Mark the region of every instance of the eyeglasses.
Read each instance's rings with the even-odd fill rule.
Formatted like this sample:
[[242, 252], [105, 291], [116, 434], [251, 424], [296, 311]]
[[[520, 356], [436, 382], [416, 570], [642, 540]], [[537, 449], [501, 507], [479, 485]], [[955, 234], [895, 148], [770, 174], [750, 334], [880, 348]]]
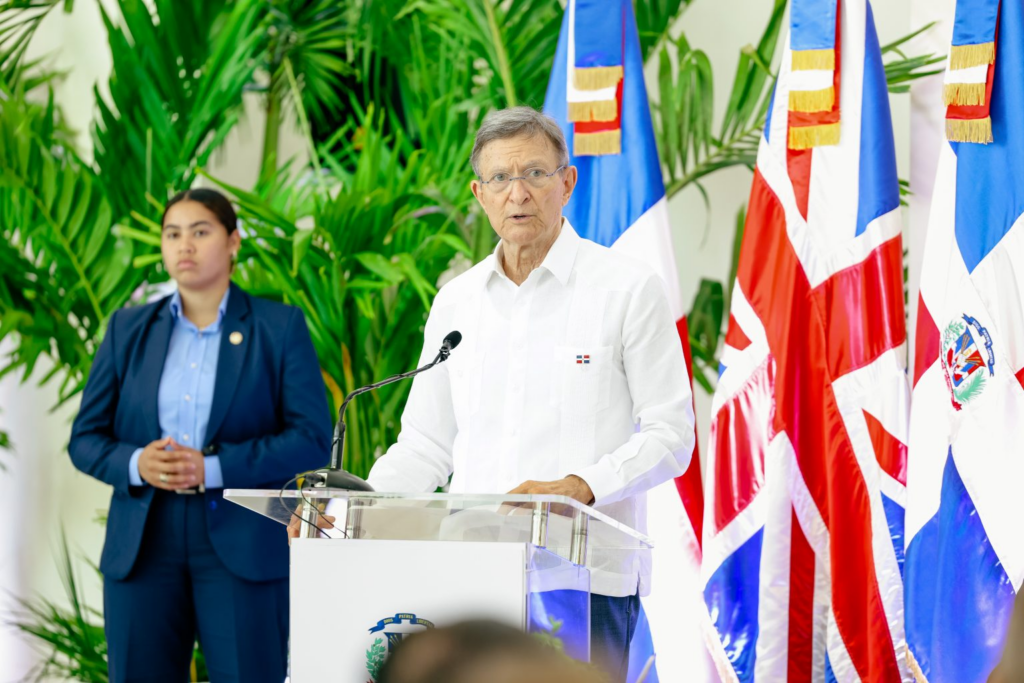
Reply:
[[536, 168], [528, 169], [523, 176], [512, 176], [507, 173], [498, 173], [493, 175], [489, 180], [485, 181], [481, 180], [481, 184], [486, 186], [491, 191], [495, 193], [499, 193], [509, 188], [512, 182], [518, 180], [523, 180], [532, 187], [537, 189], [541, 189], [545, 187], [550, 183], [550, 179], [566, 167], [562, 165], [549, 174], [542, 169]]

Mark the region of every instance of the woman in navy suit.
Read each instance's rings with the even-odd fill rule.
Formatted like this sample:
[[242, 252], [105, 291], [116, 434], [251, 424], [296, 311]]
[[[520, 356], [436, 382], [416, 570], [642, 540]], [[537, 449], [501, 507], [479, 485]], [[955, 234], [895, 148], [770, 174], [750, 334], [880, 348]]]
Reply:
[[203, 648], [212, 683], [232, 681], [281, 683], [286, 674], [288, 623], [288, 558], [285, 528], [221, 498], [224, 488], [278, 488], [296, 473], [324, 465], [328, 459], [331, 426], [322, 377], [303, 314], [296, 308], [252, 297], [230, 282], [240, 243], [236, 215], [229, 201], [215, 190], [197, 189], [176, 195], [163, 215], [161, 245], [164, 265], [178, 286], [176, 294], [147, 305], [115, 312], [95, 358], [70, 441], [70, 456], [78, 469], [114, 487], [100, 567], [104, 577], [104, 606], [110, 681], [186, 681], [196, 638]]

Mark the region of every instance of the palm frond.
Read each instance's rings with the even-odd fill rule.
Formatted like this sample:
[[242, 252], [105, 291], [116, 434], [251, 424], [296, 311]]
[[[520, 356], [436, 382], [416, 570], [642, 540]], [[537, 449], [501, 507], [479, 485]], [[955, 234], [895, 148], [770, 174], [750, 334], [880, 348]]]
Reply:
[[[346, 57], [350, 45], [359, 35], [358, 8], [355, 3], [339, 3], [332, 0], [275, 0], [267, 3], [268, 21], [261, 68], [269, 75], [265, 91], [265, 123], [260, 180], [265, 182], [273, 178], [278, 168], [279, 131], [285, 106], [291, 107], [296, 114], [309, 115], [316, 126], [326, 126], [344, 111], [347, 77], [355, 75], [356, 70]], [[292, 70], [291, 78], [286, 72], [286, 67]], [[293, 88], [290, 80], [296, 80]]]
[[266, 58], [272, 81], [280, 90], [280, 95], [287, 99], [289, 90], [283, 80], [283, 66], [286, 60], [291, 63], [300, 80], [303, 106], [312, 119], [321, 121], [343, 109], [345, 92], [343, 77], [355, 74], [355, 69], [345, 58], [346, 47], [357, 32], [355, 5], [329, 0], [277, 0], [271, 3], [271, 21], [268, 31], [270, 37]]
[[425, 17], [428, 27], [458, 41], [463, 41], [468, 48], [467, 59], [481, 63], [481, 84], [487, 93], [486, 101], [494, 108], [524, 104], [536, 107], [542, 106], [550, 69], [558, 39], [562, 10], [560, 4], [544, 0], [511, 0], [504, 2], [493, 0], [413, 0], [398, 14], [399, 18], [418, 13]]
[[[45, 658], [30, 675], [36, 680], [73, 680], [88, 683], [105, 683], [109, 681], [106, 638], [101, 610], [87, 605], [80, 584], [80, 577], [72, 558], [66, 534], [62, 527], [58, 549], [58, 570], [66, 601], [66, 606], [42, 597], [20, 601], [21, 607], [14, 615], [11, 625], [32, 638], [32, 642], [45, 652]], [[193, 654], [194, 671], [199, 675], [192, 680], [209, 680], [203, 653], [197, 642]], [[99, 580], [101, 576], [99, 569], [93, 562], [85, 559], [90, 575]]]
[[775, 0], [773, 11], [756, 47], [748, 46], [742, 50], [733, 81], [728, 104], [717, 135], [713, 134], [714, 125], [712, 108], [714, 76], [709, 60], [702, 51], [692, 48], [683, 34], [672, 45], [664, 45], [660, 51], [658, 103], [653, 106], [660, 155], [665, 171], [666, 193], [670, 197], [718, 170], [739, 165], [753, 167], [775, 78], [770, 68], [779, 42], [786, 5], [785, 0]]
[[[902, 49], [905, 44], [934, 26], [936, 22], [932, 22], [886, 45], [882, 46], [881, 51], [885, 60], [885, 70], [889, 93], [908, 93], [911, 82], [920, 78], [938, 74], [943, 72], [943, 68], [924, 70], [928, 67], [945, 62], [945, 56], [932, 54], [908, 57]], [[890, 59], [895, 55], [897, 59]]]
[[50, 677], [94, 683], [105, 683], [109, 680], [106, 656], [107, 647], [100, 613], [85, 602], [71, 557], [66, 536], [62, 528], [60, 539], [58, 562], [59, 572], [68, 605], [64, 607], [43, 597], [22, 601], [22, 609], [12, 624], [22, 632], [33, 637], [36, 644], [46, 650], [47, 656], [35, 672], [38, 681]]
[[0, 229], [0, 339], [15, 334], [15, 347], [0, 369], [0, 375], [20, 369], [27, 378], [42, 355], [51, 358], [55, 368], [43, 381], [62, 374], [59, 397], [64, 402], [82, 387], [109, 315], [126, 302], [141, 279], [130, 267], [135, 253], [133, 245], [113, 234], [113, 213], [94, 172], [63, 147], [55, 136], [54, 107], [41, 108], [28, 102], [22, 94], [0, 101]]
[[669, 40], [669, 32], [672, 27], [681, 17], [683, 13], [693, 0], [641, 0], [634, 2], [635, 13], [641, 48], [642, 59], [646, 62], [655, 51], [658, 46]]
[[726, 305], [723, 286], [720, 282], [708, 279], [702, 279], [691, 310], [687, 317], [693, 362], [693, 379], [710, 394], [714, 391], [711, 377], [718, 377], [718, 362], [716, 356], [718, 343], [725, 316]]
[[[300, 306], [304, 311], [334, 406], [349, 391], [383, 377], [411, 369], [417, 359], [427, 312], [436, 290], [437, 281], [457, 253], [469, 251], [447, 209], [424, 191], [424, 178], [437, 176], [434, 157], [421, 153], [405, 157], [400, 151], [407, 143], [399, 132], [389, 138], [383, 134], [384, 115], [368, 113], [357, 151], [346, 142], [332, 155], [321, 150], [326, 202], [313, 199], [320, 194], [308, 175], [282, 178], [253, 193], [213, 179], [235, 197], [248, 239], [244, 240], [236, 278], [251, 293]], [[397, 437], [400, 416], [410, 387], [399, 383], [363, 397], [349, 406], [346, 468], [359, 475], [367, 474], [375, 456]]]
[[99, 115], [94, 130], [96, 164], [116, 218], [123, 221], [135, 210], [151, 216], [147, 196], [163, 201], [170, 192], [190, 186], [197, 167], [203, 166], [238, 120], [243, 89], [251, 82], [261, 44], [260, 15], [261, 3], [257, 0], [240, 0], [217, 12], [218, 3], [182, 3], [170, 0], [155, 3], [153, 11], [147, 3], [119, 0], [120, 20], [117, 24], [101, 6], [110, 44], [113, 68], [107, 98], [95, 89]]
[[39, 26], [52, 10], [63, 4], [65, 13], [70, 13], [73, 8], [73, 0], [22, 0], [7, 2], [0, 6], [0, 85], [4, 91], [14, 91], [20, 84], [27, 91], [41, 84], [39, 81], [24, 82], [26, 73], [39, 64], [39, 60], [25, 61], [27, 50]]

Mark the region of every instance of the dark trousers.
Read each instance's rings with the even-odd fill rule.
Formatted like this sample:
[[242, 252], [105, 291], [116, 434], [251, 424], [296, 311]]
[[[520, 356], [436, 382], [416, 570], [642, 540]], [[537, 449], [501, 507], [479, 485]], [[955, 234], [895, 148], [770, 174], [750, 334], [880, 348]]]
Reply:
[[625, 683], [628, 674], [630, 642], [636, 629], [640, 610], [640, 598], [638, 594], [626, 597], [613, 597], [591, 594], [591, 661], [609, 675], [610, 683]]
[[281, 683], [286, 676], [288, 625], [288, 581], [250, 582], [231, 575], [216, 554], [207, 533], [203, 495], [180, 495], [160, 491], [153, 500], [138, 558], [129, 576], [123, 580], [104, 579], [104, 604], [110, 683], [182, 683], [188, 680], [194, 643], [198, 640], [204, 653], [211, 683]]

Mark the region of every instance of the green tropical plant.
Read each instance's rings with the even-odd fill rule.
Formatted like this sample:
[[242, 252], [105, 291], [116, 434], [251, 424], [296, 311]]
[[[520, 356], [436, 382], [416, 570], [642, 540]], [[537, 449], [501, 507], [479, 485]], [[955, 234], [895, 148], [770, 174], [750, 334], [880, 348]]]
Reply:
[[18, 342], [1, 371], [0, 376], [18, 370], [27, 378], [43, 355], [60, 360], [42, 381], [60, 377], [59, 395], [61, 402], [76, 394], [81, 388], [109, 315], [127, 301], [139, 278], [130, 267], [136, 246], [114, 234], [112, 208], [94, 171], [72, 154], [57, 132], [55, 108], [51, 98], [44, 108], [27, 101], [24, 92], [16, 91], [0, 101], [0, 259], [0, 339], [12, 334]]
[[25, 57], [32, 40], [41, 23], [52, 10], [62, 5], [66, 14], [73, 10], [73, 0], [21, 0], [0, 4], [0, 82], [4, 90], [13, 90], [19, 85], [27, 91], [53, 80], [58, 74], [51, 70], [39, 69], [43, 59], [27, 60]]
[[[42, 597], [21, 601], [21, 613], [15, 615], [14, 627], [33, 637], [35, 643], [46, 650], [46, 657], [29, 676], [39, 680], [49, 677], [98, 683], [106, 683], [109, 679], [107, 670], [106, 641], [102, 624], [102, 612], [86, 603], [78, 576], [73, 565], [66, 536], [62, 529], [58, 551], [58, 569], [68, 608]], [[93, 567], [96, 577], [100, 573]]]
[[[155, 0], [152, 4], [128, 0], [118, 0], [118, 14], [113, 16], [100, 4], [113, 64], [106, 97], [98, 87], [94, 88], [98, 114], [93, 131], [95, 167], [115, 217], [125, 227], [138, 225], [157, 215], [156, 210], [172, 191], [191, 186], [197, 168], [204, 166], [241, 117], [242, 93], [252, 81], [265, 45], [266, 9], [262, 0], [240, 0], [226, 4], [223, 0]], [[152, 258], [136, 263], [137, 267], [151, 265], [159, 260], [154, 253]], [[138, 282], [152, 273], [139, 269]]]
[[666, 40], [658, 54], [659, 61], [657, 103], [652, 105], [660, 154], [666, 177], [666, 194], [670, 198], [691, 185], [698, 189], [707, 202], [707, 194], [700, 181], [709, 174], [734, 166], [753, 167], [775, 80], [771, 66], [779, 45], [786, 0], [774, 0], [773, 10], [757, 46], [747, 46], [742, 50], [730, 93], [729, 101], [716, 133], [713, 117], [714, 77], [710, 61], [703, 51], [691, 47], [683, 33], [674, 41]]
[[[269, 182], [278, 170], [279, 138], [285, 107], [290, 105], [295, 112], [296, 101], [301, 101], [304, 112], [308, 112], [315, 121], [322, 122], [342, 112], [344, 108], [345, 78], [354, 74], [354, 70], [340, 52], [357, 34], [353, 3], [340, 3], [333, 0], [271, 0], [262, 67], [268, 75], [268, 82], [262, 89], [264, 93], [266, 121], [264, 132], [260, 181]], [[292, 101], [290, 96], [297, 94], [289, 85], [288, 70], [299, 79], [299, 100]]]
[[[254, 73], [251, 55], [257, 48], [258, 0], [245, 0], [216, 12], [212, 3], [156, 2], [156, 11], [164, 14], [160, 20], [141, 3], [120, 0], [122, 26], [103, 11], [110, 38], [113, 71], [109, 85], [109, 102], [96, 91], [99, 118], [94, 129], [94, 164], [85, 163], [77, 153], [50, 95], [45, 106], [35, 102], [30, 91], [48, 85], [49, 78], [23, 81], [26, 65], [8, 64], [4, 73], [13, 75], [0, 89], [0, 156], [0, 264], [0, 340], [11, 334], [17, 345], [0, 370], [0, 375], [20, 370], [27, 378], [43, 355], [54, 363], [42, 382], [58, 377], [60, 403], [80, 392], [111, 313], [124, 305], [143, 282], [164, 279], [152, 267], [159, 259], [153, 239], [128, 239], [146, 235], [134, 226], [149, 223], [159, 205], [153, 198], [192, 183], [197, 165], [205, 163], [237, 120], [242, 89]], [[11, 3], [0, 10], [0, 25], [25, 25], [22, 33], [0, 34], [0, 54], [12, 53], [43, 15], [59, 3]], [[215, 37], [197, 42], [188, 30], [204, 27]]]
[[[21, 609], [14, 616], [13, 626], [29, 636], [45, 652], [45, 658], [26, 677], [39, 681], [57, 679], [84, 681], [88, 683], [107, 683], [109, 679], [107, 663], [107, 648], [101, 612], [86, 602], [79, 575], [76, 571], [65, 532], [61, 529], [58, 551], [58, 570], [67, 605], [62, 605], [42, 596], [20, 601]], [[191, 681], [209, 680], [201, 648], [197, 644], [194, 650]], [[98, 580], [103, 580], [98, 568], [86, 560], [92, 576]]]
[[488, 0], [413, 0], [399, 13], [398, 18], [415, 13], [423, 14], [426, 24], [449, 40], [458, 43], [481, 64], [485, 78], [481, 79], [485, 99], [493, 109], [526, 104], [538, 108], [542, 106], [552, 59], [557, 45], [562, 9], [558, 3], [545, 0], [514, 0], [498, 3]]
[[[303, 188], [301, 183], [288, 183], [294, 190], [278, 185], [262, 196], [215, 180], [236, 197], [240, 216], [250, 233], [239, 259], [238, 281], [254, 294], [283, 299], [303, 308], [334, 405], [339, 407], [344, 394], [378, 379], [405, 371], [418, 357], [424, 323], [439, 280], [458, 252], [468, 261], [469, 249], [443, 207], [423, 190], [422, 178], [437, 174], [428, 155], [415, 155], [405, 164], [394, 148], [402, 146], [402, 137], [386, 140], [378, 125], [364, 129], [355, 166], [350, 171], [330, 155], [319, 179], [323, 186]], [[401, 382], [379, 390], [348, 406], [345, 466], [356, 472], [366, 473], [383, 448], [397, 438], [399, 420], [410, 386]], [[305, 218], [310, 225], [299, 227]]]

